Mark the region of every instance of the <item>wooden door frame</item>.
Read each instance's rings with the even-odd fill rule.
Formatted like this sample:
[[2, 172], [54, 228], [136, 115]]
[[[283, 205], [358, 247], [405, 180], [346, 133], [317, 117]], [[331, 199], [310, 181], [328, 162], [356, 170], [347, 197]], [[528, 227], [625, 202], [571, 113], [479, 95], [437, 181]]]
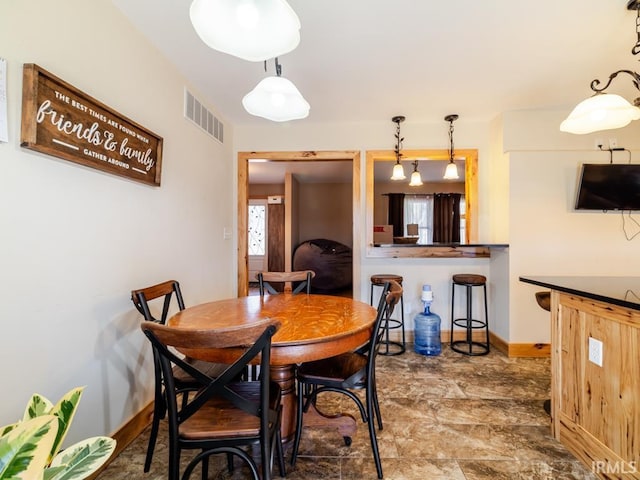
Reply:
[[347, 151], [278, 151], [256, 152], [238, 152], [238, 196], [237, 253], [238, 251], [237, 292], [238, 296], [248, 296], [248, 245], [247, 232], [248, 220], [247, 216], [249, 185], [248, 164], [249, 158], [258, 158], [270, 161], [352, 161], [352, 211], [353, 229], [352, 233], [353, 243], [352, 253], [353, 263], [353, 289], [354, 293], [359, 291], [360, 277], [360, 233], [362, 224], [361, 215], [361, 178], [360, 151], [345, 150]]

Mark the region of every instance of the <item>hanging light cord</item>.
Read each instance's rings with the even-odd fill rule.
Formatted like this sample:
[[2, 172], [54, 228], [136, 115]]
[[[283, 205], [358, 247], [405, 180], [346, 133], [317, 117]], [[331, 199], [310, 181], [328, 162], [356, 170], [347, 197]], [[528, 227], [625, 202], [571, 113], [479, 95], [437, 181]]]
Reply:
[[456, 114], [452, 114], [445, 117], [445, 121], [447, 121], [450, 123], [449, 132], [450, 148], [449, 155], [450, 159], [450, 163], [454, 163], [454, 144], [453, 135], [454, 129], [453, 122], [458, 119], [458, 115]]
[[400, 163], [400, 159], [402, 156], [401, 149], [404, 138], [400, 136], [400, 122], [405, 119], [404, 118], [400, 119], [400, 117], [395, 117], [396, 125], [396, 135], [395, 133], [396, 141], [396, 145], [394, 150], [396, 157], [396, 163]]
[[449, 136], [450, 142], [450, 162], [454, 162], [454, 144], [453, 135], [454, 129], [453, 124], [453, 120], [454, 119], [450, 120]]
[[[277, 76], [279, 77], [281, 76], [282, 68], [278, 61], [278, 57], [275, 57], [275, 71]], [[267, 60], [265, 60], [264, 63], [264, 69], [266, 73], [267, 71]]]

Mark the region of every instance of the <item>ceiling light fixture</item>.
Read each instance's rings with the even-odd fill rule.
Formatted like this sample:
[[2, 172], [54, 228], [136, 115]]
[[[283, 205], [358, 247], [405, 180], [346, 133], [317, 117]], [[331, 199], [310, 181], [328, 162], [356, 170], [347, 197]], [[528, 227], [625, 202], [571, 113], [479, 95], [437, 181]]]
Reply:
[[457, 179], [459, 178], [457, 167], [454, 161], [454, 146], [453, 133], [454, 131], [453, 122], [460, 117], [456, 114], [450, 114], [443, 119], [449, 123], [449, 138], [450, 142], [449, 157], [449, 162], [447, 165], [443, 178], [448, 180]]
[[196, 32], [203, 42], [213, 49], [250, 61], [262, 61], [282, 55], [295, 49], [300, 42], [300, 20], [286, 0], [193, 0], [189, 12], [191, 21]]
[[416, 159], [413, 163], [414, 169], [411, 175], [409, 186], [419, 186], [423, 185], [423, 181], [422, 181], [420, 172], [418, 170], [418, 160]]
[[[589, 86], [596, 94], [578, 104], [560, 126], [560, 131], [576, 134], [585, 134], [603, 130], [616, 129], [628, 125], [631, 121], [640, 119], [640, 97], [636, 98], [633, 105], [619, 95], [603, 93], [620, 73], [629, 74], [636, 89], [640, 90], [640, 75], [634, 71], [626, 70], [620, 70], [611, 74], [605, 85], [600, 87], [600, 80], [594, 79]], [[634, 56], [640, 53], [640, 0], [630, 0], [627, 5], [627, 9], [631, 10], [635, 9], [637, 13], [636, 18], [636, 27], [637, 41], [631, 51]]]
[[396, 140], [396, 145], [394, 150], [396, 158], [396, 163], [393, 168], [392, 173], [391, 180], [402, 180], [406, 179], [404, 172], [403, 166], [401, 164], [400, 160], [402, 156], [401, 150], [402, 146], [402, 142], [404, 138], [400, 136], [400, 123], [405, 120], [405, 116], [394, 116], [392, 120], [396, 125], [396, 132], [395, 136]]
[[[242, 98], [242, 103], [245, 109], [249, 114], [265, 118], [272, 121], [281, 122], [305, 118], [309, 115], [310, 106], [296, 87], [291, 81], [281, 76], [281, 66], [275, 57], [276, 76], [272, 76], [265, 78], [258, 83], [255, 88]], [[266, 60], [265, 62], [265, 72], [266, 70]]]

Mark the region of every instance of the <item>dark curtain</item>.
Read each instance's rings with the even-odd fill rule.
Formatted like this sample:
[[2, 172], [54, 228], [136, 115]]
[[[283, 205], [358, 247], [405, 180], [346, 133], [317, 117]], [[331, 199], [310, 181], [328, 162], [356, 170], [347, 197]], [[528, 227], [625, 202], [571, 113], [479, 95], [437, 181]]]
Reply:
[[460, 243], [460, 204], [461, 194], [457, 193], [438, 193], [434, 195], [434, 222], [433, 243]]
[[388, 223], [393, 226], [393, 236], [398, 237], [404, 236], [404, 198], [405, 194], [401, 193], [388, 193]]

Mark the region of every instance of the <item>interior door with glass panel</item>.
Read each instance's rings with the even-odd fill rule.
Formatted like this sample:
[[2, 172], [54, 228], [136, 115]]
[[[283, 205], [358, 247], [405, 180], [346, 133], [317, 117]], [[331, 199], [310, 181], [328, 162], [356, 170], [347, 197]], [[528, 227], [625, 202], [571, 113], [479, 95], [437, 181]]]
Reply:
[[268, 218], [267, 199], [250, 199], [248, 206], [248, 227], [247, 231], [248, 237], [248, 261], [249, 273], [248, 278], [250, 283], [257, 281], [256, 276], [258, 272], [268, 270], [268, 253], [267, 246]]

